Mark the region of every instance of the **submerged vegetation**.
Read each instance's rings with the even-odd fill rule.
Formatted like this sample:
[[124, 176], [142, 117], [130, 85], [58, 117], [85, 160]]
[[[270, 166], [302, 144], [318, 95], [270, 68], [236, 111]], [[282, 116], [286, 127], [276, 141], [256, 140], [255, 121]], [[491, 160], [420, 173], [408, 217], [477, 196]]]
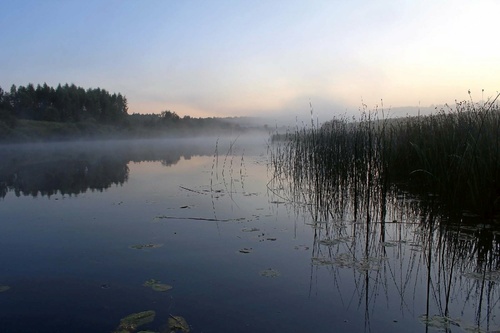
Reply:
[[356, 219], [363, 215], [368, 221], [375, 217], [383, 220], [385, 216], [385, 205], [389, 192], [408, 192], [419, 195], [425, 202], [440, 205], [449, 212], [458, 210], [462, 214], [472, 214], [493, 218], [500, 210], [500, 110], [497, 102], [498, 96], [493, 100], [483, 104], [464, 101], [456, 104], [455, 108], [441, 109], [434, 115], [393, 119], [384, 118], [384, 110], [367, 111], [364, 107], [361, 119], [352, 122], [347, 119], [335, 119], [319, 127], [298, 129], [294, 132], [275, 136], [273, 140], [280, 140], [272, 156], [274, 173], [294, 181], [293, 200], [298, 202], [303, 201], [323, 207], [322, 218], [341, 215], [350, 207]]

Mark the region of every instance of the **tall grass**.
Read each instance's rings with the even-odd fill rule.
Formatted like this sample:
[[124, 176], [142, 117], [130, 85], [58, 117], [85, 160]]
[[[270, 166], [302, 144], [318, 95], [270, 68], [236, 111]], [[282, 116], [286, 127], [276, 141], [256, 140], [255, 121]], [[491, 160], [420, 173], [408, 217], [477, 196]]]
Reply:
[[279, 141], [272, 157], [275, 175], [293, 180], [293, 199], [322, 207], [321, 215], [343, 214], [348, 207], [357, 219], [362, 217], [369, 221], [375, 216], [384, 218], [387, 197], [389, 193], [402, 189], [416, 193], [427, 200], [431, 198], [451, 211], [467, 212], [490, 217], [500, 212], [500, 108], [496, 103], [499, 95], [492, 101], [482, 104], [467, 101], [456, 103], [454, 109], [448, 106], [433, 115], [392, 119], [385, 118], [381, 109], [369, 110], [364, 105], [360, 119], [335, 119], [319, 127], [302, 128], [274, 138]]

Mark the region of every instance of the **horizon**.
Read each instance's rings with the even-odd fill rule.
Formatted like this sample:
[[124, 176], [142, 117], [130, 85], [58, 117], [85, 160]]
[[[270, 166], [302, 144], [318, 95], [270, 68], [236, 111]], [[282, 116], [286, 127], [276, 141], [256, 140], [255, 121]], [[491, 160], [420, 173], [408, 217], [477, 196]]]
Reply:
[[326, 120], [343, 114], [356, 115], [361, 108], [396, 110], [408, 108], [423, 108], [464, 100], [483, 101], [497, 94], [500, 86], [500, 62], [500, 46], [495, 37], [495, 15], [500, 7], [500, 3], [493, 1], [441, 1], [410, 3], [356, 1], [345, 3], [338, 1], [319, 1], [311, 3], [275, 1], [271, 2], [255, 1], [236, 4], [228, 1], [217, 1], [208, 3], [151, 1], [71, 1], [31, 1], [6, 1], [0, 14], [0, 28], [8, 33], [0, 34], [2, 74], [0, 85], [7, 92], [11, 85], [44, 84], [55, 87], [59, 84], [74, 84], [86, 89], [98, 87], [127, 97], [130, 113], [159, 113], [167, 109], [181, 116], [202, 117], [287, 117], [309, 116], [310, 102], [317, 117]]

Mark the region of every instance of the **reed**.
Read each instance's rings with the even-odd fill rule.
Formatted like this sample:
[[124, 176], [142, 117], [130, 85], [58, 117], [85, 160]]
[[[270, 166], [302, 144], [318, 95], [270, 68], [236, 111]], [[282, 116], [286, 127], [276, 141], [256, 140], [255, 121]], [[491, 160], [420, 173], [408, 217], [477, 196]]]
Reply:
[[384, 117], [383, 109], [370, 110], [364, 105], [359, 119], [334, 119], [317, 128], [312, 122], [310, 128], [298, 128], [294, 131], [272, 138], [276, 142], [272, 157], [275, 174], [293, 181], [293, 201], [302, 201], [322, 207], [321, 214], [325, 217], [333, 214], [342, 215], [348, 208], [352, 210], [355, 218], [363, 217], [368, 221], [375, 216], [384, 219], [387, 196], [391, 192], [405, 190], [419, 195], [421, 199], [437, 201], [451, 211], [467, 212], [487, 217], [496, 216], [500, 209], [500, 109], [497, 102], [498, 97], [481, 105], [471, 101], [457, 102], [454, 108], [447, 106], [433, 115], [390, 119]]

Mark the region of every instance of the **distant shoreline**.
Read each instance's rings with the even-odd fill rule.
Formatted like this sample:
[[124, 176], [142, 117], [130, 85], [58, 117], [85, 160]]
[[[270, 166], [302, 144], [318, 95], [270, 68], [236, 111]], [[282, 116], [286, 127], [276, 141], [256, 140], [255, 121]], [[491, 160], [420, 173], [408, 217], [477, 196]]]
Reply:
[[205, 126], [207, 127], [193, 125], [189, 126], [166, 126], [146, 127], [137, 125], [125, 124], [112, 125], [110, 124], [101, 124], [94, 122], [54, 122], [27, 120], [17, 120], [15, 126], [9, 127], [0, 122], [0, 144], [26, 143], [45, 142], [76, 141], [88, 141], [122, 139], [147, 139], [177, 137], [197, 137], [206, 135], [210, 136], [233, 135], [243, 134], [252, 131], [264, 132], [266, 130], [261, 127], [243, 127], [236, 124], [232, 124], [228, 125], [220, 120], [220, 126]]

